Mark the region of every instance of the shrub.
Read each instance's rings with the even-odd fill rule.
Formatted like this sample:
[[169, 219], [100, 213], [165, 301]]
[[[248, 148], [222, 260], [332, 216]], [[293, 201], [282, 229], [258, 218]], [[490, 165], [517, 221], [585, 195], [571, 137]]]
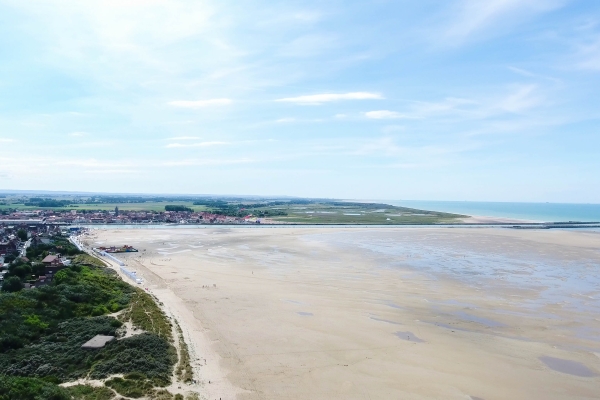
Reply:
[[165, 340], [153, 334], [145, 333], [109, 343], [95, 358], [96, 363], [90, 374], [90, 378], [101, 379], [114, 374], [126, 374], [134, 372], [140, 373], [159, 386], [164, 386], [170, 383], [173, 366], [177, 359], [175, 348]]
[[106, 387], [95, 387], [87, 385], [75, 385], [67, 388], [66, 389], [71, 397], [72, 395], [73, 400], [109, 400], [114, 398], [115, 396], [114, 392], [110, 389]]
[[118, 393], [122, 395], [127, 397], [138, 398], [142, 397], [149, 393], [154, 388], [151, 382], [147, 380], [133, 380], [121, 378], [117, 378], [113, 378], [105, 382], [105, 385], [113, 389]]
[[32, 378], [12, 377], [4, 376], [0, 375], [0, 400], [70, 400], [70, 397], [66, 390], [58, 386], [39, 379]]
[[14, 276], [7, 278], [2, 284], [2, 291], [7, 292], [15, 292], [20, 291], [23, 287], [23, 285], [20, 278], [16, 276]]

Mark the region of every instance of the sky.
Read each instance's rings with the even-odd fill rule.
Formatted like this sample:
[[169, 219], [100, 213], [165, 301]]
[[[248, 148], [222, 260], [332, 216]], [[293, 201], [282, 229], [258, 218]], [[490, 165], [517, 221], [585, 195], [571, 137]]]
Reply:
[[109, 192], [322, 197], [356, 199], [510, 201], [600, 203], [600, 1], [555, 0], [287, 1], [67, 0], [0, 0], [0, 189]]

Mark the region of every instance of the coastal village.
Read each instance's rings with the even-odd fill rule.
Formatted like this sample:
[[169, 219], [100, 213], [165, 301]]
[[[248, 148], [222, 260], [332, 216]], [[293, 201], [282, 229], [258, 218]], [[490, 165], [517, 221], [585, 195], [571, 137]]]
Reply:
[[251, 214], [241, 217], [228, 216], [209, 212], [179, 211], [137, 211], [119, 210], [117, 206], [114, 210], [109, 211], [71, 210], [60, 210], [46, 209], [8, 212], [0, 216], [0, 227], [11, 225], [36, 225], [40, 224], [53, 225], [61, 225], [110, 224], [163, 224], [167, 223], [178, 224], [260, 224], [262, 219], [256, 217]]
[[43, 286], [52, 282], [53, 277], [57, 272], [71, 264], [72, 257], [80, 253], [79, 248], [69, 240], [70, 231], [55, 225], [29, 224], [24, 225], [20, 224], [6, 225], [0, 223], [0, 283], [4, 283], [4, 279], [7, 275], [19, 277], [20, 282], [15, 281], [15, 285], [20, 283], [24, 289], [28, 289]]

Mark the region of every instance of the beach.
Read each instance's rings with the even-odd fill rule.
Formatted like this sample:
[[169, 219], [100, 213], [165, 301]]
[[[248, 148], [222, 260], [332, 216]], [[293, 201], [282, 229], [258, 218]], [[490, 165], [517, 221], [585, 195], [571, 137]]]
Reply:
[[282, 227], [258, 229], [224, 228], [93, 230], [84, 240], [89, 247], [133, 245], [140, 252], [116, 255], [144, 279], [142, 286], [156, 296], [181, 325], [190, 348], [198, 381], [197, 388], [208, 399], [486, 399], [600, 399], [600, 232], [553, 230], [518, 230], [502, 228], [316, 228]]

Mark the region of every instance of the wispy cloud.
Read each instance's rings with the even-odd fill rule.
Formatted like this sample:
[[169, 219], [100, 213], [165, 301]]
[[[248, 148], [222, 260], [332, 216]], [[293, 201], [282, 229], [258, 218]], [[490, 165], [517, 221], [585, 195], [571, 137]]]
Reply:
[[105, 169], [85, 169], [84, 172], [86, 173], [95, 174], [114, 175], [118, 175], [133, 174], [138, 173], [141, 171], [134, 169], [120, 169], [109, 168]]
[[255, 162], [255, 160], [247, 158], [242, 158], [238, 159], [191, 159], [176, 161], [168, 161], [161, 164], [164, 166], [170, 166], [174, 167], [181, 166], [193, 166], [216, 165], [225, 165], [242, 164]]
[[527, 77], [546, 80], [557, 83], [561, 83], [561, 80], [553, 77], [540, 74], [521, 68], [516, 67], [512, 66], [509, 66], [508, 69], [516, 74]]
[[209, 147], [213, 146], [228, 145], [232, 143], [230, 142], [218, 141], [204, 141], [206, 142], [186, 143], [171, 143], [165, 146], [167, 148], [180, 148], [201, 147]]
[[15, 139], [7, 138], [0, 138], [0, 143], [12, 143], [17, 141]]
[[599, 34], [594, 42], [579, 46], [578, 57], [581, 60], [578, 64], [579, 68], [589, 70], [600, 71], [600, 36]]
[[539, 104], [542, 100], [541, 96], [536, 93], [536, 85], [520, 85], [510, 94], [500, 101], [497, 105], [499, 109], [514, 113], [518, 113], [523, 112]]
[[196, 140], [200, 139], [200, 137], [194, 136], [181, 136], [177, 137], [173, 137], [167, 138], [164, 140]]
[[534, 15], [553, 10], [562, 6], [566, 0], [531, 0], [527, 1], [517, 0], [488, 0], [484, 1], [476, 0], [462, 0], [453, 11], [446, 16], [451, 22], [443, 31], [441, 36], [446, 44], [458, 44], [473, 36], [500, 26], [511, 25], [518, 23]]
[[295, 97], [277, 99], [276, 102], [285, 102], [308, 105], [318, 105], [323, 103], [332, 102], [343, 100], [364, 100], [381, 99], [385, 98], [380, 93], [362, 92], [352, 92], [348, 93], [328, 93], [311, 95], [307, 95]]
[[74, 137], [83, 137], [88, 135], [88, 133], [86, 132], [76, 131], [78, 132], [73, 132], [69, 133], [69, 136]]
[[193, 109], [214, 106], [222, 106], [232, 104], [233, 100], [226, 98], [215, 98], [217, 99], [199, 100], [194, 101], [184, 100], [180, 100], [168, 102], [168, 105], [181, 108], [189, 108]]
[[379, 110], [375, 111], [371, 111], [367, 112], [364, 113], [367, 118], [372, 119], [395, 119], [400, 118], [403, 116], [399, 113], [394, 111], [384, 110]]

